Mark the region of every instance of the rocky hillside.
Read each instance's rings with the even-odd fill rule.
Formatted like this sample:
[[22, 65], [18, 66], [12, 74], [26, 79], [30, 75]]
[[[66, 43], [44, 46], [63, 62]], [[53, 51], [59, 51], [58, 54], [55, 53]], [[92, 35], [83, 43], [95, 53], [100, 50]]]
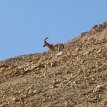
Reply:
[[102, 24], [96, 25], [92, 27], [90, 31], [81, 33], [81, 34], [72, 40], [68, 41], [65, 45], [65, 48], [63, 49], [61, 54], [56, 54], [58, 53], [53, 54], [49, 51], [42, 53], [34, 54], [19, 56], [9, 59], [0, 62], [0, 107], [107, 107], [107, 21]]

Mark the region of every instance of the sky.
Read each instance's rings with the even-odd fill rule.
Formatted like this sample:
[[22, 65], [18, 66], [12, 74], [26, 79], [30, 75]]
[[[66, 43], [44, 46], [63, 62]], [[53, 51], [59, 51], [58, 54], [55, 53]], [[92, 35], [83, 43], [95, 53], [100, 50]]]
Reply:
[[43, 44], [44, 38], [48, 36], [49, 37], [48, 42], [51, 43], [64, 43], [74, 38], [83, 32], [89, 31], [92, 26], [96, 24], [102, 23], [106, 21], [107, 21], [107, 12], [106, 14], [107, 6], [107, 0], [0, 0], [0, 60], [2, 60], [16, 56], [21, 55], [35, 53], [39, 53], [48, 50], [47, 46], [44, 49]]

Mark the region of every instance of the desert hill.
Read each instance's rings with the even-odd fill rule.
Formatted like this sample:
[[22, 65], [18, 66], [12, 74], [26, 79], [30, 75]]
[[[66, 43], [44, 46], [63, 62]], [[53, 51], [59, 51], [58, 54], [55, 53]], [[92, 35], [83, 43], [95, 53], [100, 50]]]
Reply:
[[0, 62], [0, 107], [107, 107], [107, 21], [102, 24], [96, 25], [92, 27], [90, 31], [82, 33], [72, 40], [71, 40], [64, 44], [65, 48], [61, 51], [62, 53], [61, 55], [55, 54], [53, 54], [49, 51], [41, 53], [35, 54], [25, 55], [19, 56], [5, 60]]

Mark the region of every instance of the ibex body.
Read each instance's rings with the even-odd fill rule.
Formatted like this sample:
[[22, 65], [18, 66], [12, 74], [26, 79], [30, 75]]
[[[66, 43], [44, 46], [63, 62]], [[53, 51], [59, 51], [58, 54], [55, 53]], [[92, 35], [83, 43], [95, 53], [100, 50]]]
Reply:
[[50, 44], [45, 40], [49, 38], [47, 37], [46, 37], [44, 41], [44, 43], [43, 47], [47, 46], [52, 52], [58, 51], [58, 52], [63, 49], [64, 49], [64, 44], [62, 43], [54, 44]]

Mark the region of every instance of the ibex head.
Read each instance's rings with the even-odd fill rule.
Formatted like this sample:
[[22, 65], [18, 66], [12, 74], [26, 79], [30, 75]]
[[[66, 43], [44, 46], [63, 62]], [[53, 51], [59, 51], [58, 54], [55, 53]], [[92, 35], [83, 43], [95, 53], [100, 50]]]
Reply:
[[47, 41], [45, 40], [49, 38], [47, 36], [44, 40], [44, 44], [43, 47], [47, 46]]

